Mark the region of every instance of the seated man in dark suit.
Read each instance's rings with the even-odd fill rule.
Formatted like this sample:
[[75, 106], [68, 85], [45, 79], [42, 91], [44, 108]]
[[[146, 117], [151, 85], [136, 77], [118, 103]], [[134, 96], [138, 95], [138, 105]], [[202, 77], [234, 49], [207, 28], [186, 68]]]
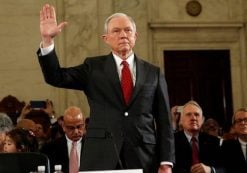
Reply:
[[[85, 126], [85, 118], [80, 109], [80, 108], [72, 106], [65, 110], [62, 126], [65, 133], [65, 135], [60, 138], [57, 139], [48, 144], [43, 146], [41, 150], [41, 152], [47, 155], [50, 160], [51, 170], [52, 172], [53, 170], [55, 165], [62, 165], [62, 171], [65, 173], [77, 173], [79, 169], [79, 165], [84, 141], [83, 137], [84, 137], [86, 131]], [[73, 169], [75, 170], [70, 170]]]
[[225, 170], [221, 167], [220, 146], [220, 142], [219, 138], [210, 135], [205, 133], [200, 132], [204, 119], [203, 113], [201, 108], [199, 104], [194, 101], [188, 101], [183, 107], [181, 115], [180, 122], [183, 128], [183, 130], [175, 133], [175, 154], [176, 162], [173, 169], [174, 173], [194, 173], [198, 172], [203, 173], [221, 173]]
[[239, 108], [235, 113], [232, 118], [232, 126], [237, 135], [237, 139], [233, 139], [225, 140], [224, 141], [222, 145], [223, 159], [225, 163], [226, 171], [228, 173], [247, 173], [247, 108]]

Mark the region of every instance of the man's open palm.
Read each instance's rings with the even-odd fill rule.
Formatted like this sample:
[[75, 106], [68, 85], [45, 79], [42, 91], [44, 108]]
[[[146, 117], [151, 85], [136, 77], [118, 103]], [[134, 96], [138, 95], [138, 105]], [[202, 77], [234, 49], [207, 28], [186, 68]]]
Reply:
[[56, 15], [55, 8], [52, 6], [48, 4], [45, 4], [41, 10], [40, 13], [40, 30], [43, 43], [49, 43], [57, 34], [61, 32], [61, 31], [67, 23], [68, 22], [62, 22], [58, 25], [57, 26]]

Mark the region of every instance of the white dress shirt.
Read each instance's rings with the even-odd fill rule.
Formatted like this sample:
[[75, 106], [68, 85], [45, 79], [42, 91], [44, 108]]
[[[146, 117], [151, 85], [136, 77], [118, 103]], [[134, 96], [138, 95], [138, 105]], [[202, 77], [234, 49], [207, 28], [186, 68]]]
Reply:
[[245, 157], [246, 161], [247, 159], [246, 152], [247, 148], [246, 145], [247, 147], [247, 142], [244, 141], [239, 138], [238, 139], [241, 145], [241, 148]]
[[[133, 85], [135, 85], [136, 79], [136, 64], [134, 59], [134, 55], [133, 53], [124, 61], [128, 61], [126, 62], [128, 63], [131, 74], [132, 79], [133, 81]], [[120, 81], [121, 79], [121, 75], [123, 74], [121, 74], [123, 66], [122, 64], [121, 64], [123, 60], [118, 56], [115, 54], [113, 54], [114, 59], [116, 63], [117, 69], [119, 76]]]

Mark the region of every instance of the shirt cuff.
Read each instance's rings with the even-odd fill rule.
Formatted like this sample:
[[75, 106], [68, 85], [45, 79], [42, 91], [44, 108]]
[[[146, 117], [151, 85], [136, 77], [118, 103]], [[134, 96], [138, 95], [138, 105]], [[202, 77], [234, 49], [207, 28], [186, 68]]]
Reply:
[[159, 164], [162, 165], [168, 165], [172, 167], [173, 169], [173, 163], [171, 162], [163, 161]]
[[216, 171], [214, 167], [211, 167], [211, 173], [216, 173]]
[[41, 55], [44, 56], [50, 53], [51, 51], [52, 53], [52, 49], [53, 50], [55, 46], [54, 47], [54, 43], [49, 46], [45, 48], [42, 48], [42, 43], [41, 41], [40, 46]]

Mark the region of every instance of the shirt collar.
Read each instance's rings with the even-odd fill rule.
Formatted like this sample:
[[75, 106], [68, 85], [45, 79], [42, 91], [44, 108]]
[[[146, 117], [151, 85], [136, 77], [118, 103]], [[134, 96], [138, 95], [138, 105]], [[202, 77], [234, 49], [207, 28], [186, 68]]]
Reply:
[[[72, 145], [73, 141], [71, 140], [65, 135], [67, 142]], [[75, 142], [78, 144], [81, 142], [82, 138], [81, 138], [77, 141]]]
[[[134, 53], [133, 53], [124, 61], [127, 61], [129, 65], [130, 68], [132, 69], [134, 62]], [[123, 60], [124, 59], [122, 59], [117, 55], [113, 53], [113, 56], [115, 61], [118, 67], [119, 66], [120, 66]]]
[[[184, 131], [184, 133], [188, 141], [190, 142], [192, 137], [188, 132]], [[197, 136], [193, 136], [197, 139], [197, 142], [199, 138], [199, 134], [195, 135]]]
[[239, 141], [241, 145], [242, 145], [246, 146], [247, 144], [247, 142], [244, 141], [239, 138], [238, 139]]

